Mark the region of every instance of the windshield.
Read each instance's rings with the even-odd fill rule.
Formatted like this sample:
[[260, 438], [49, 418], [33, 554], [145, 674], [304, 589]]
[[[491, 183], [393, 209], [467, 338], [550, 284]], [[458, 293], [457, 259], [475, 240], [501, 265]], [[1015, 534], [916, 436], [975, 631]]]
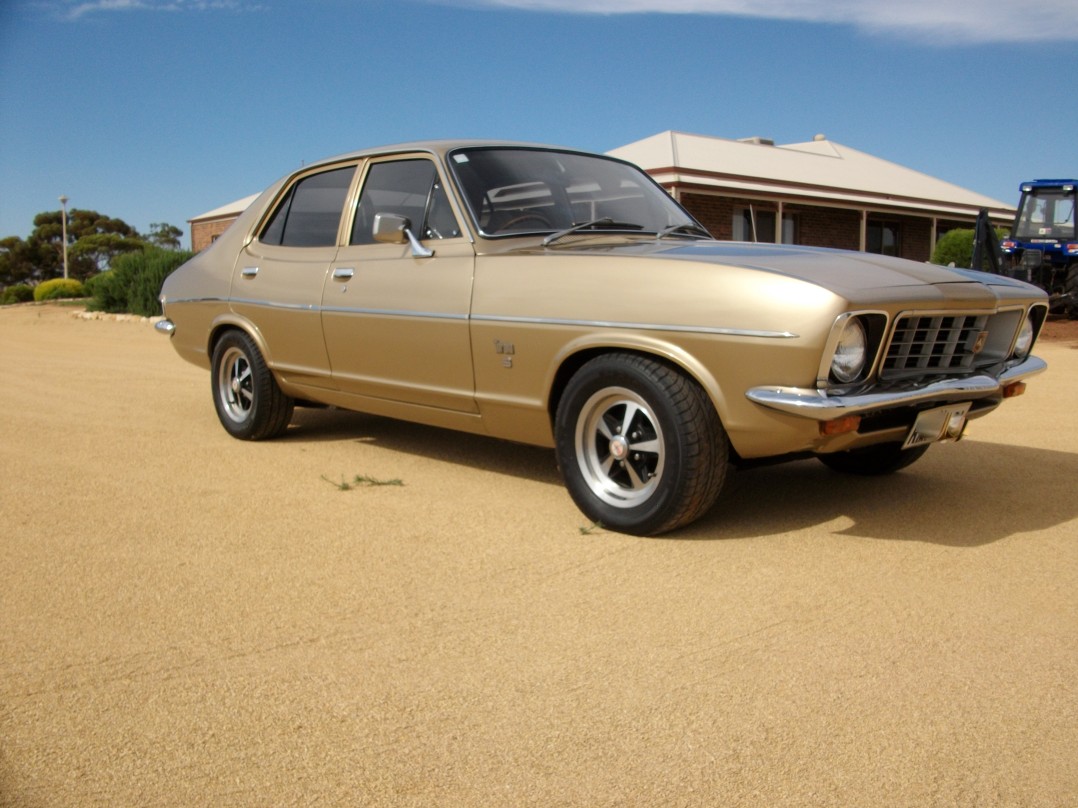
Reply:
[[1014, 237], [1021, 239], [1046, 238], [1058, 239], [1075, 237], [1075, 194], [1073, 190], [1068, 192], [1061, 188], [1034, 188], [1024, 194], [1015, 224]]
[[594, 155], [526, 148], [487, 147], [457, 150], [448, 158], [473, 219], [482, 235], [490, 237], [555, 233], [569, 229], [658, 233], [683, 227], [698, 232], [699, 225], [659, 186], [640, 170], [626, 163]]

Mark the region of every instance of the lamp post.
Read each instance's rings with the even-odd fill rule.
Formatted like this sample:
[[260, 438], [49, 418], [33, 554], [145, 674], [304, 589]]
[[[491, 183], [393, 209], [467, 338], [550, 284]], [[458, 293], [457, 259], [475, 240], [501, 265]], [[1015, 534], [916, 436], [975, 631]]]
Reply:
[[62, 206], [62, 231], [63, 253], [63, 275], [64, 279], [68, 279], [68, 254], [67, 231], [67, 207], [68, 197], [62, 195], [58, 198]]

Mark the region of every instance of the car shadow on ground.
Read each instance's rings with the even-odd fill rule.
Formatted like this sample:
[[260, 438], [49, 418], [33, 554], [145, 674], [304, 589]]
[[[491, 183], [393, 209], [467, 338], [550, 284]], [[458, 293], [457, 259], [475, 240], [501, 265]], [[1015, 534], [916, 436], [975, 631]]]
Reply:
[[[1078, 454], [969, 440], [934, 447], [920, 461], [900, 473], [883, 477], [860, 477], [832, 472], [814, 459], [744, 470], [730, 469], [724, 490], [715, 507], [698, 522], [662, 537], [679, 540], [728, 540], [776, 535], [836, 522], [834, 534], [897, 541], [918, 541], [958, 547], [981, 546], [1018, 533], [1050, 529], [1078, 518], [1078, 499], [1072, 491], [1078, 475]], [[558, 486], [563, 485], [552, 450], [337, 409], [298, 409], [292, 425], [282, 440], [314, 443], [349, 440], [389, 450]]]
[[732, 473], [716, 507], [700, 521], [673, 535], [678, 538], [703, 540], [747, 538], [785, 533], [837, 521], [831, 533], [872, 539], [925, 542], [954, 547], [977, 547], [1021, 533], [1052, 529], [1078, 518], [1078, 498], [1074, 494], [1074, 480], [1078, 478], [1078, 454], [970, 440], [932, 447], [922, 460], [903, 471], [885, 477], [860, 477], [833, 472], [814, 459]]
[[511, 475], [537, 482], [561, 486], [562, 482], [556, 464], [553, 450], [510, 442], [493, 438], [339, 409], [297, 408], [291, 425], [281, 440], [313, 443], [351, 440], [363, 444], [373, 444], [387, 450], [423, 457], [437, 461]]

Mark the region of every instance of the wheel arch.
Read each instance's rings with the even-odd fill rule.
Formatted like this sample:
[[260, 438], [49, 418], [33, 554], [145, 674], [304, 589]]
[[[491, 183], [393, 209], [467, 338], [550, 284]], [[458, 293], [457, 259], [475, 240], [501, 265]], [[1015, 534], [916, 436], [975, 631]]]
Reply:
[[211, 358], [218, 343], [224, 335], [230, 331], [239, 331], [247, 334], [255, 343], [267, 366], [273, 373], [273, 366], [272, 355], [259, 329], [248, 320], [230, 312], [216, 317], [210, 327], [207, 340], [207, 356]]
[[548, 388], [547, 411], [552, 430], [555, 424], [557, 410], [571, 378], [590, 360], [606, 354], [621, 353], [642, 356], [657, 360], [680, 371], [695, 382], [704, 390], [724, 427], [727, 422], [726, 398], [717, 380], [704, 365], [684, 349], [663, 340], [641, 338], [636, 335], [625, 335], [617, 339], [594, 337], [570, 343], [556, 359]]

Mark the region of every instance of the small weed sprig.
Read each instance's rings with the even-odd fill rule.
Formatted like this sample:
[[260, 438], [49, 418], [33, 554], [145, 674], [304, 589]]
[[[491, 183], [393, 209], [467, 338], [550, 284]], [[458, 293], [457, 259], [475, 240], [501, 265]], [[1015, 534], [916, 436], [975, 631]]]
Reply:
[[402, 486], [405, 484], [399, 479], [383, 480], [365, 475], [357, 475], [350, 481], [345, 480], [343, 476], [339, 483], [334, 481], [321, 474], [321, 478], [341, 491], [348, 491], [360, 487], [391, 486]]
[[589, 525], [579, 527], [580, 534], [585, 536], [593, 534], [596, 530], [602, 530], [603, 526], [601, 522], [594, 522]]

